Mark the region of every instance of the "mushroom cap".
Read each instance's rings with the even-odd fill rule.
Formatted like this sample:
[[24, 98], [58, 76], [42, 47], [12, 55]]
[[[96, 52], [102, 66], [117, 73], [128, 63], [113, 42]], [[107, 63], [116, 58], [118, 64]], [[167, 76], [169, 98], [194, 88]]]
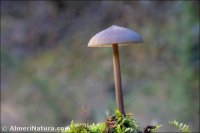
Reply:
[[112, 44], [118, 44], [119, 46], [122, 45], [133, 44], [143, 42], [143, 40], [141, 36], [136, 32], [132, 30], [122, 27], [114, 25], [98, 33], [91, 38], [88, 44], [88, 47], [112, 47]]

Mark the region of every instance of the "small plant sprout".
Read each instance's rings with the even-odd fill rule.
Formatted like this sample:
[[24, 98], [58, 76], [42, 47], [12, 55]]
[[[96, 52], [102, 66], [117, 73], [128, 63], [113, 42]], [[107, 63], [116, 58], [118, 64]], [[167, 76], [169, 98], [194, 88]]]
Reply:
[[137, 33], [136, 32], [126, 28], [114, 25], [98, 33], [94, 36], [93, 36], [89, 42], [88, 47], [112, 47], [113, 49], [113, 62], [114, 72], [115, 88], [115, 92], [116, 96], [117, 106], [119, 110], [122, 115], [125, 115], [123, 99], [123, 95], [122, 88], [121, 79], [120, 64], [119, 57], [118, 46], [133, 44], [144, 42], [141, 36]]

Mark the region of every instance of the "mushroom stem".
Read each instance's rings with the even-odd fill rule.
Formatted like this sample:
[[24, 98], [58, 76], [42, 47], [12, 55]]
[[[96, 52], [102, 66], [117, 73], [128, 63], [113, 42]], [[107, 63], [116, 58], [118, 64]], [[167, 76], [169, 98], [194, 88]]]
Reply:
[[112, 44], [113, 52], [113, 62], [114, 72], [115, 86], [115, 90], [116, 96], [117, 106], [119, 110], [122, 115], [125, 115], [124, 109], [123, 98], [123, 94], [121, 82], [121, 77], [120, 66], [119, 55], [118, 48], [118, 44]]

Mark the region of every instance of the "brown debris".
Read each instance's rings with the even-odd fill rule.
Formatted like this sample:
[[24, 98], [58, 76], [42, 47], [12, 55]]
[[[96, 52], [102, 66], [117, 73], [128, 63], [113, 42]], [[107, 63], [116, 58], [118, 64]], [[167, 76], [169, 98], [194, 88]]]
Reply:
[[148, 125], [145, 129], [144, 127], [144, 133], [151, 133], [151, 130], [156, 128], [156, 126], [152, 126]]

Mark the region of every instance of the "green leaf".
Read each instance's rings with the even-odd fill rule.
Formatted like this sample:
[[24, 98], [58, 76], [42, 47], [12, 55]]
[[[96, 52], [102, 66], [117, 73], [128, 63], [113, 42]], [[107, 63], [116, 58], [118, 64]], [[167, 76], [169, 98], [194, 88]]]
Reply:
[[119, 110], [117, 108], [115, 111], [115, 114], [117, 118], [121, 117], [121, 114]]
[[174, 126], [183, 133], [189, 133], [190, 132], [189, 127], [188, 125], [181, 123], [180, 123], [175, 120], [173, 121], [169, 121], [170, 124]]

